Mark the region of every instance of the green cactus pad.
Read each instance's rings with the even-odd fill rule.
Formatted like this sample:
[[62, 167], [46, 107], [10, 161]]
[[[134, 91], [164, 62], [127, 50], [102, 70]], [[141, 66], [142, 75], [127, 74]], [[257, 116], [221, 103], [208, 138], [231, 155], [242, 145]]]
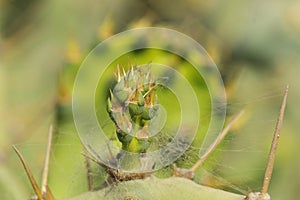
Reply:
[[178, 199], [201, 200], [244, 200], [245, 196], [203, 186], [197, 184], [190, 180], [182, 178], [178, 178], [174, 177], [166, 179], [160, 179], [151, 177], [146, 179], [140, 180], [135, 180], [118, 183], [116, 186], [112, 186], [95, 192], [89, 192], [73, 198], [67, 199], [65, 200], [96, 200], [100, 199], [117, 200], [135, 199], [140, 200], [149, 200], [158, 199], [171, 200]]

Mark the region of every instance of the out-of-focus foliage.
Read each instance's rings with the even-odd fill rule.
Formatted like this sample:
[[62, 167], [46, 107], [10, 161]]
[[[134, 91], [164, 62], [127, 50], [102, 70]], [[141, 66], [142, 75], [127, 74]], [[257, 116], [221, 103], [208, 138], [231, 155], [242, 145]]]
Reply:
[[[198, 0], [178, 1], [142, 1], [134, 0], [109, 2], [105, 0], [97, 1], [90, 0], [86, 1], [27, 1], [13, 0], [15, 1], [0, 1], [0, 177], [0, 199], [26, 199], [33, 193], [24, 172], [11, 147], [12, 144], [16, 144], [30, 165], [35, 176], [40, 179], [49, 124], [54, 123], [56, 127], [51, 162], [49, 180], [53, 193], [58, 197], [70, 197], [87, 191], [84, 160], [80, 154], [82, 148], [74, 127], [71, 110], [71, 93], [76, 72], [88, 52], [100, 42], [114, 34], [134, 27], [157, 26], [171, 28], [186, 34], [198, 41], [209, 53], [221, 72], [226, 86], [228, 98], [228, 113], [232, 114], [245, 107], [247, 116], [235, 128], [232, 134], [225, 140], [223, 145], [207, 163], [206, 167], [218, 177], [223, 177], [227, 184], [204, 172], [199, 172], [197, 181], [210, 185], [231, 190], [233, 184], [246, 191], [249, 186], [252, 190], [259, 190], [275, 123], [285, 85], [290, 83], [290, 90], [287, 109], [275, 165], [274, 173], [270, 188], [271, 199], [296, 199], [300, 181], [300, 162], [297, 155], [297, 148], [300, 138], [297, 133], [299, 109], [298, 103], [300, 87], [299, 81], [300, 21], [299, 13], [300, 3], [295, 0], [284, 1], [276, 0], [271, 2], [230, 0], [226, 1], [202, 1]], [[106, 179], [101, 168], [94, 166], [94, 170], [100, 184]], [[182, 164], [191, 166], [191, 161]], [[148, 54], [150, 60], [152, 55]]]

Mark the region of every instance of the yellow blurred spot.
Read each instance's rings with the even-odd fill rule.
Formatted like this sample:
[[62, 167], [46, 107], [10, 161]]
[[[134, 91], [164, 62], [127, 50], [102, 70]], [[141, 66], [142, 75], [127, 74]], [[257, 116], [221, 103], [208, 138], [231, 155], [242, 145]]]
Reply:
[[106, 18], [103, 23], [98, 29], [98, 34], [97, 34], [100, 40], [103, 40], [108, 38], [112, 36], [113, 34], [114, 36], [115, 28], [114, 23], [112, 19], [110, 18]]
[[208, 40], [207, 49], [207, 51], [210, 57], [213, 59], [214, 63], [218, 64], [220, 61], [220, 48], [216, 42], [212, 40], [214, 39], [212, 38]]
[[132, 28], [137, 28], [150, 27], [152, 24], [151, 20], [151, 16], [145, 15], [147, 16], [145, 16], [142, 18], [138, 20], [132, 22], [129, 27]]
[[67, 61], [71, 63], [76, 63], [80, 62], [81, 58], [81, 55], [80, 48], [79, 44], [77, 40], [73, 38], [71, 38], [67, 43], [66, 54], [65, 56]]
[[227, 99], [229, 100], [233, 98], [236, 94], [236, 90], [239, 84], [240, 78], [240, 72], [236, 75], [234, 75], [230, 76], [230, 81], [227, 81], [225, 86]]
[[71, 100], [71, 97], [70, 88], [67, 88], [67, 86], [62, 84], [61, 84], [59, 88], [58, 89], [58, 99], [59, 103], [63, 105], [67, 105], [70, 104]]

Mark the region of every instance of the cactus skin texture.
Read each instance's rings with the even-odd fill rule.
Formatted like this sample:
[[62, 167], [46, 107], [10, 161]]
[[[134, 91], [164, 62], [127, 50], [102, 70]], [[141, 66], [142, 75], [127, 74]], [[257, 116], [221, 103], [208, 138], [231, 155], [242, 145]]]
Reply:
[[137, 67], [133, 66], [126, 73], [123, 68], [122, 75], [118, 66], [117, 75], [116, 73], [117, 82], [113, 90], [110, 91], [110, 96], [107, 103], [107, 110], [109, 115], [116, 127], [116, 134], [118, 139], [122, 144], [122, 148], [123, 150], [135, 153], [145, 153], [151, 144], [151, 140], [149, 136], [149, 124], [156, 115], [158, 111], [156, 90], [157, 84], [152, 78], [150, 70], [150, 66], [139, 66]]
[[101, 199], [118, 200], [134, 199], [145, 200], [154, 200], [158, 199], [169, 200], [175, 200], [179, 199], [186, 200], [245, 200], [245, 196], [237, 194], [231, 193], [216, 189], [204, 186], [199, 185], [190, 180], [182, 178], [174, 177], [169, 178], [165, 179], [160, 179], [153, 177], [141, 180], [134, 180], [122, 182], [114, 186], [114, 188], [108, 187], [98, 191], [85, 193], [76, 197], [70, 198], [64, 200], [97, 200]]

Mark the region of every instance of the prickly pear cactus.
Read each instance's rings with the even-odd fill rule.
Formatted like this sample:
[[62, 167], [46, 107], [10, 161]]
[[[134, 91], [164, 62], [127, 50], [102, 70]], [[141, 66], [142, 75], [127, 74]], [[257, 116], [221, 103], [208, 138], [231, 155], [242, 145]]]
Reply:
[[108, 105], [107, 110], [116, 127], [116, 134], [118, 139], [122, 144], [123, 150], [136, 153], [145, 153], [149, 147], [151, 142], [150, 137], [151, 121], [156, 116], [158, 108], [157, 103], [157, 97], [155, 93], [157, 85], [151, 75], [149, 66], [145, 67], [142, 66], [138, 67], [133, 67], [126, 73], [123, 68], [123, 74], [121, 75], [119, 67], [117, 74], [117, 82], [108, 99]]
[[[215, 148], [225, 136], [228, 131], [235, 121], [241, 116], [242, 111], [232, 119], [212, 144], [204, 155], [199, 158], [199, 159], [191, 169], [179, 168], [174, 164], [173, 176], [165, 179], [156, 178], [152, 173], [152, 171], [130, 172], [123, 170], [112, 168], [85, 154], [84, 155], [102, 166], [109, 176], [106, 182], [108, 185], [99, 190], [82, 194], [68, 199], [68, 200], [119, 199], [194, 199], [201, 200], [207, 199], [216, 200], [222, 199], [233, 200], [243, 200], [247, 199], [260, 200], [269, 200], [270, 196], [267, 192], [272, 172], [279, 134], [283, 118], [288, 90], [287, 86], [276, 126], [263, 186], [261, 192], [251, 192], [246, 195], [241, 195], [199, 185], [193, 182], [195, 170], [201, 165], [206, 158]], [[118, 67], [117, 74], [117, 82], [108, 99], [107, 108], [109, 115], [116, 127], [116, 135], [121, 144], [123, 150], [136, 153], [140, 165], [143, 170], [143, 159], [140, 159], [149, 148], [151, 144], [151, 133], [155, 124], [155, 119], [159, 114], [159, 109], [156, 92], [158, 85], [157, 81], [152, 78], [149, 66], [142, 66], [138, 67], [133, 67], [126, 73], [123, 69], [122, 76]], [[14, 147], [27, 173], [36, 194], [39, 200], [55, 200], [48, 185], [42, 185], [46, 190], [40, 190], [27, 164], [18, 150]], [[50, 135], [46, 158], [49, 159], [52, 134], [52, 128], [50, 128]], [[89, 178], [89, 188], [93, 189], [92, 182]], [[134, 161], [125, 159], [126, 163]], [[88, 172], [91, 165], [87, 164]], [[45, 163], [45, 170], [49, 166]], [[47, 183], [47, 177], [43, 182]]]

